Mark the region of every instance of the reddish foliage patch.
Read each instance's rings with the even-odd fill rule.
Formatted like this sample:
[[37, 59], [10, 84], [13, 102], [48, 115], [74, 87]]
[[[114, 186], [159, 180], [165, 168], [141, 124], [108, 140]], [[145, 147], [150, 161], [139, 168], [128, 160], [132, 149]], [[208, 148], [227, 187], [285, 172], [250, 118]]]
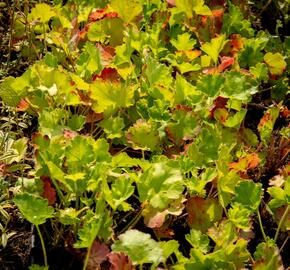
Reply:
[[40, 195], [42, 196], [48, 200], [48, 204], [50, 205], [53, 205], [56, 201], [56, 192], [54, 187], [52, 187], [52, 183], [51, 179], [47, 176], [41, 176], [40, 178], [43, 184], [43, 193]]

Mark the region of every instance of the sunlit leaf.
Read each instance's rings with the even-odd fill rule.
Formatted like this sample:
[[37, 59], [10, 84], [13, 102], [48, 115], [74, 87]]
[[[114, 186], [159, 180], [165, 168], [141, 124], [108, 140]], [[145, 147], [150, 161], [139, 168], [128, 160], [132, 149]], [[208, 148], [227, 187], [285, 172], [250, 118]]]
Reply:
[[122, 252], [126, 254], [131, 258], [134, 265], [146, 263], [154, 263], [156, 264], [162, 261], [163, 257], [163, 253], [162, 249], [156, 241], [152, 239], [150, 235], [137, 230], [129, 230], [120, 235], [118, 240], [112, 245], [112, 250], [115, 252]]
[[48, 206], [48, 201], [45, 199], [26, 193], [19, 193], [21, 194], [17, 194], [14, 198], [14, 201], [16, 205], [19, 209], [23, 216], [30, 222], [35, 225], [39, 225], [45, 223], [47, 218], [51, 218], [53, 217], [54, 209], [50, 206]]
[[221, 52], [228, 41], [225, 35], [221, 35], [217, 37], [212, 39], [211, 41], [206, 43], [201, 46], [201, 50], [208, 54], [211, 57], [215, 64], [217, 63], [220, 52]]

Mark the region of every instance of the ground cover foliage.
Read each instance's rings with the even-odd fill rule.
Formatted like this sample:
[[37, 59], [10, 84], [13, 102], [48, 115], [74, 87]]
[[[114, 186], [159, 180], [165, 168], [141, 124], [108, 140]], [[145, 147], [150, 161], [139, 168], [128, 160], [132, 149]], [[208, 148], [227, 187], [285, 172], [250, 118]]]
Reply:
[[1, 73], [0, 188], [0, 262], [4, 269], [171, 269], [178, 270], [201, 269], [285, 269], [290, 266], [287, 254], [290, 222], [289, 103], [289, 68], [290, 40], [287, 36], [289, 1], [258, 1], [134, 0], [94, 0], [56, 1], [24, 1], [0, 2], [4, 11], [1, 16]]

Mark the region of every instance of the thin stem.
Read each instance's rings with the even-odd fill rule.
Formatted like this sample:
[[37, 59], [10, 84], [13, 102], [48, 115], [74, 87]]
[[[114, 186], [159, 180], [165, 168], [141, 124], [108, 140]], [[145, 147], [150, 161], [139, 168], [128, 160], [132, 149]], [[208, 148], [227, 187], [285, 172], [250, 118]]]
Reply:
[[258, 208], [257, 213], [258, 219], [261, 231], [265, 242], [267, 241], [267, 237], [264, 230], [260, 214], [259, 210]]
[[83, 270], [86, 270], [89, 258], [91, 251], [91, 249], [92, 245], [88, 248], [85, 260], [83, 267]]
[[289, 239], [289, 235], [288, 235], [280, 248], [279, 251], [281, 253], [284, 247]]
[[47, 257], [46, 250], [43, 238], [40, 230], [38, 225], [35, 225], [40, 239], [43, 252], [45, 266], [47, 267], [48, 265], [47, 261]]
[[278, 225], [278, 227], [276, 231], [276, 233], [274, 239], [275, 243], [277, 241], [278, 237], [281, 227], [285, 220], [288, 215], [290, 209], [289, 205], [288, 205]]
[[138, 214], [133, 218], [131, 222], [130, 222], [122, 229], [120, 233], [123, 233], [124, 232], [131, 227], [134, 227], [140, 219], [142, 216], [143, 209], [141, 210], [140, 210]]

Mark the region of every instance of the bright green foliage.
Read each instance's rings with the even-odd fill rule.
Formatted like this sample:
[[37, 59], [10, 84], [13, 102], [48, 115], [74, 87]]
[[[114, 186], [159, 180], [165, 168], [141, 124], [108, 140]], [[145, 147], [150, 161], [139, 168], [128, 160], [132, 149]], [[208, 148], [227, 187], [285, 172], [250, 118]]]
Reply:
[[129, 128], [126, 136], [129, 143], [133, 145], [133, 148], [137, 149], [150, 150], [154, 150], [158, 147], [159, 139], [158, 132], [152, 123], [146, 122], [140, 119], [133, 126]]
[[54, 211], [53, 207], [49, 206], [48, 205], [48, 201], [45, 199], [26, 193], [20, 193], [22, 194], [18, 194], [14, 197], [14, 201], [17, 206], [24, 217], [30, 222], [35, 225], [39, 225], [45, 223], [47, 219], [53, 217], [53, 213]]
[[168, 137], [177, 145], [183, 144], [182, 143], [182, 141], [191, 138], [194, 134], [195, 131], [197, 127], [196, 119], [193, 113], [182, 110], [176, 110], [171, 119], [175, 122], [170, 122], [167, 127], [166, 131], [168, 132]]
[[90, 96], [94, 102], [92, 108], [96, 113], [100, 113], [104, 112], [110, 114], [119, 108], [127, 107], [133, 104], [134, 87], [126, 87], [119, 83], [113, 83], [102, 81], [96, 81], [91, 85], [90, 92]]
[[119, 206], [124, 211], [127, 211], [131, 209], [131, 208], [129, 204], [125, 202], [133, 193], [134, 192], [134, 188], [128, 179], [127, 179], [123, 177], [120, 177], [115, 180], [111, 186], [111, 190], [109, 187], [106, 182], [106, 180], [103, 181], [103, 186], [102, 186], [105, 199], [115, 212]]
[[35, 6], [31, 11], [29, 18], [30, 21], [39, 20], [39, 22], [43, 23], [47, 23], [53, 16], [56, 16], [56, 14], [52, 7], [50, 5], [43, 3], [42, 3], [35, 5]]
[[104, 131], [108, 134], [108, 138], [110, 139], [123, 137], [122, 136], [122, 129], [125, 127], [123, 118], [119, 117], [112, 117], [110, 118], [105, 119], [101, 122], [100, 126], [104, 128]]
[[113, 251], [118, 252], [123, 252], [128, 255], [129, 255], [132, 260], [134, 265], [138, 265], [146, 263], [152, 263], [157, 264], [163, 260], [163, 253], [162, 249], [157, 242], [152, 239], [149, 234], [146, 234], [137, 230], [127, 230], [124, 234], [120, 235], [118, 240], [114, 243], [112, 247]]
[[196, 40], [191, 37], [189, 33], [184, 33], [180, 35], [179, 34], [176, 40], [171, 40], [172, 45], [178, 50], [189, 50], [193, 49], [194, 45], [196, 44]]
[[176, 8], [177, 8], [179, 12], [184, 12], [187, 16], [188, 18], [192, 18], [194, 13], [200, 15], [211, 15], [211, 12], [208, 6], [204, 5], [204, 1], [202, 0], [175, 0]]
[[165, 163], [156, 163], [151, 165], [149, 169], [146, 170], [140, 178], [140, 180], [137, 184], [138, 192], [140, 197], [140, 201], [144, 202], [147, 201], [155, 208], [163, 209], [167, 207], [171, 201], [180, 198], [181, 195], [184, 188], [183, 185], [183, 179], [181, 174], [179, 170], [175, 168], [170, 167]]
[[146, 75], [150, 84], [150, 85], [159, 84], [166, 86], [169, 86], [171, 83], [172, 82], [171, 73], [170, 69], [163, 64], [158, 63], [156, 60], [150, 57], [149, 57], [147, 61]]
[[229, 2], [229, 12], [224, 15], [223, 20], [223, 26], [222, 31], [228, 34], [238, 33], [242, 35], [243, 36], [249, 37], [253, 36], [254, 32], [254, 31], [251, 27], [251, 23], [247, 20], [245, 20], [242, 12], [239, 7], [234, 5]]
[[[287, 100], [289, 93], [289, 38], [283, 36], [283, 26], [289, 6], [281, 1], [264, 1], [126, 0], [54, 0], [39, 4], [34, 1], [14, 1], [9, 10], [11, 31], [3, 34], [3, 63], [0, 75], [7, 75], [0, 82], [0, 132], [0, 234], [5, 244], [10, 245], [9, 209], [12, 192], [16, 205], [24, 217], [45, 231], [50, 261], [52, 244], [72, 246], [88, 250], [83, 269], [100, 268], [99, 262], [92, 266], [92, 261], [99, 260], [101, 250], [95, 250], [95, 244], [103, 246], [109, 254], [102, 256], [112, 269], [130, 268], [133, 260], [134, 268], [186, 270], [199, 269], [233, 270], [247, 268], [272, 270], [284, 267], [280, 255], [284, 257], [289, 226], [289, 169], [288, 163], [289, 113]], [[276, 29], [262, 30], [266, 14], [275, 7], [280, 9]], [[257, 247], [256, 253], [251, 255], [253, 242]], [[274, 238], [276, 243], [267, 240], [267, 236]], [[83, 254], [83, 249], [75, 254]]]
[[246, 230], [250, 229], [249, 218], [251, 211], [244, 207], [242, 205], [238, 203], [235, 203], [231, 206], [233, 207], [228, 210], [229, 219], [237, 228], [241, 229]]
[[264, 60], [265, 62], [268, 66], [271, 74], [276, 75], [282, 75], [284, 71], [286, 68], [286, 63], [283, 57], [280, 53], [276, 53], [274, 54], [270, 52], [268, 52], [268, 53], [264, 55]]
[[187, 241], [192, 245], [192, 247], [199, 249], [205, 254], [206, 253], [209, 251], [209, 240], [208, 236], [201, 233], [202, 232], [197, 230], [191, 229], [190, 232], [190, 234], [188, 234], [185, 236]]
[[241, 204], [244, 207], [250, 210], [251, 211], [256, 211], [258, 208], [261, 200], [262, 194], [262, 187], [260, 183], [255, 183], [251, 181], [241, 181], [238, 185], [235, 190], [236, 195], [234, 201]]
[[127, 23], [128, 23], [134, 20], [136, 16], [140, 14], [142, 11], [142, 1], [140, 0], [125, 0], [123, 1], [113, 0], [111, 1], [110, 2], [110, 7], [119, 14], [122, 19]]
[[219, 55], [228, 41], [225, 35], [221, 35], [217, 37], [212, 39], [211, 41], [206, 43], [201, 46], [201, 50], [203, 51], [211, 57], [215, 64], [217, 64]]
[[204, 93], [210, 97], [215, 97], [219, 95], [221, 88], [223, 85], [225, 81], [225, 78], [222, 76], [218, 74], [214, 75], [209, 75], [203, 76], [199, 82], [198, 81], [197, 88], [198, 90]]

